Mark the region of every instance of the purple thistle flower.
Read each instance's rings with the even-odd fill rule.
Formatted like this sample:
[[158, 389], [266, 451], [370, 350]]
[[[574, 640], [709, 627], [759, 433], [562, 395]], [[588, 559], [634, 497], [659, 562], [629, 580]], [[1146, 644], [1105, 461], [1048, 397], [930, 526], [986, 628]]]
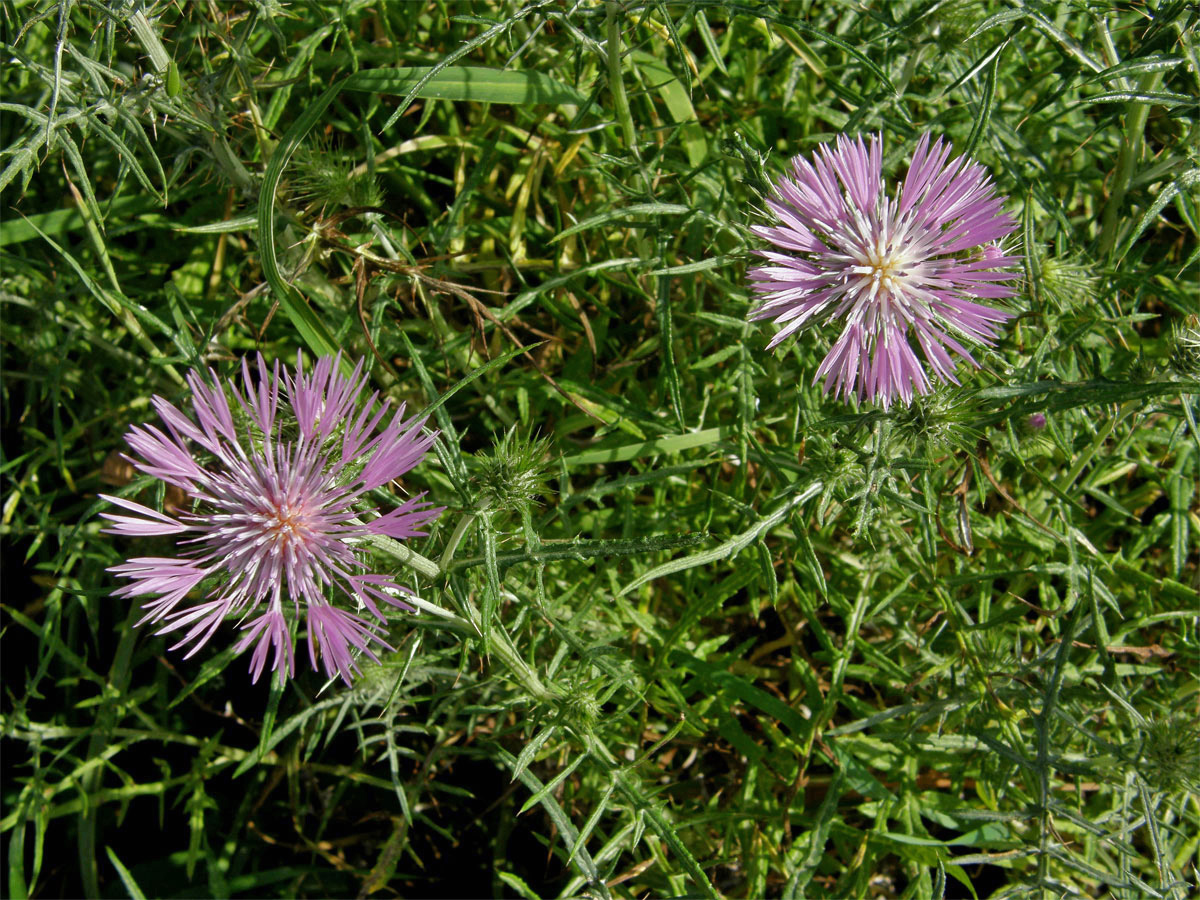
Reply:
[[784, 326], [768, 343], [768, 350], [806, 326], [841, 318], [845, 325], [812, 380], [825, 379], [825, 392], [879, 401], [885, 410], [898, 398], [909, 404], [915, 394], [927, 394], [932, 386], [911, 341], [915, 338], [935, 377], [958, 383], [950, 351], [978, 366], [963, 343], [992, 345], [1001, 324], [1013, 314], [976, 302], [1011, 297], [1016, 274], [999, 271], [1020, 261], [1000, 248], [999, 242], [1016, 229], [984, 168], [962, 156], [948, 162], [950, 147], [925, 135], [920, 139], [905, 179], [890, 199], [884, 192], [880, 136], [868, 141], [843, 137], [819, 147], [811, 160], [795, 157], [791, 174], [780, 179], [767, 203], [780, 225], [752, 227], [754, 232], [785, 252], [755, 251], [770, 263], [750, 270], [751, 289], [762, 299], [749, 318], [772, 319]]
[[[332, 603], [339, 594], [383, 623], [379, 602], [411, 610], [397, 595], [412, 592], [386, 575], [370, 573], [360, 547], [371, 534], [401, 539], [425, 535], [421, 528], [443, 511], [415, 496], [382, 516], [366, 503], [364, 495], [413, 469], [429, 449], [437, 434], [421, 434], [425, 419], [403, 418], [403, 404], [385, 425], [387, 401], [372, 415], [378, 393], [359, 403], [367, 378], [361, 360], [349, 377], [340, 374], [340, 357], [324, 357], [306, 374], [298, 358], [295, 374], [268, 367], [259, 354], [256, 377], [243, 359], [241, 390], [233, 379], [225, 386], [210, 369], [211, 385], [195, 370], [188, 375], [194, 416], [189, 417], [158, 395], [151, 400], [166, 430], [150, 424], [132, 427], [125, 438], [136, 455], [129, 460], [141, 471], [183, 490], [193, 501], [189, 511], [170, 516], [124, 498], [100, 496], [134, 515], [102, 512], [113, 524], [108, 533], [139, 537], [177, 535], [178, 557], [137, 557], [108, 570], [130, 581], [113, 596], [148, 597], [140, 623], [159, 623], [158, 633], [183, 632], [173, 649], [190, 644], [189, 657], [207, 642], [227, 616], [238, 615], [243, 635], [236, 651], [255, 645], [250, 668], [256, 682], [273, 652], [272, 666], [281, 682], [295, 675], [293, 630], [302, 618], [306, 625], [310, 664], [349, 682], [357, 668], [355, 650], [378, 662], [372, 645], [390, 649], [379, 625]], [[230, 406], [226, 386], [237, 402]], [[203, 597], [188, 599], [199, 588]]]

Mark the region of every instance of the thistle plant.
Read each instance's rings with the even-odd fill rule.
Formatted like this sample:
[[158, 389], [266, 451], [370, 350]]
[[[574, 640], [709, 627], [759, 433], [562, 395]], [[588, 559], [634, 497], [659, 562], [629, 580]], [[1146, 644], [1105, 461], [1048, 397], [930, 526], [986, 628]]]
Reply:
[[752, 229], [779, 249], [756, 251], [768, 264], [749, 270], [750, 285], [760, 300], [750, 319], [770, 319], [782, 326], [766, 345], [770, 350], [803, 328], [842, 322], [841, 330], [812, 380], [825, 380], [825, 392], [879, 402], [884, 409], [930, 391], [932, 383], [913, 347], [914, 339], [936, 379], [957, 383], [952, 353], [978, 366], [966, 344], [992, 345], [1011, 313], [977, 301], [1010, 298], [1017, 275], [1006, 270], [1020, 260], [1002, 249], [1000, 242], [1015, 230], [1017, 224], [1002, 211], [1003, 202], [983, 167], [965, 158], [950, 159], [950, 146], [925, 134], [918, 143], [906, 175], [891, 197], [886, 194], [882, 165], [882, 137], [838, 138], [835, 143], [820, 146], [810, 159], [794, 157], [791, 174], [780, 178], [767, 205], [779, 224]]
[[[361, 543], [374, 534], [401, 540], [423, 535], [422, 527], [442, 512], [416, 495], [382, 514], [366, 502], [366, 495], [404, 475], [421, 461], [437, 434], [423, 432], [424, 418], [405, 418], [403, 405], [393, 413], [377, 394], [361, 399], [367, 380], [361, 359], [348, 377], [341, 372], [341, 357], [323, 357], [306, 373], [299, 358], [294, 373], [271, 367], [259, 355], [256, 372], [243, 359], [241, 384], [190, 372], [191, 417], [158, 395], [151, 401], [164, 426], [134, 426], [127, 436], [135, 468], [183, 491], [192, 503], [170, 516], [126, 498], [100, 495], [123, 512], [106, 511], [113, 535], [176, 538], [177, 557], [135, 557], [109, 571], [131, 582], [115, 592], [116, 597], [148, 597], [141, 623], [156, 623], [158, 634], [183, 632], [173, 650], [190, 644], [186, 659], [205, 645], [228, 617], [237, 617], [243, 634], [236, 651], [254, 646], [250, 670], [257, 681], [273, 651], [272, 667], [280, 682], [295, 675], [294, 628], [304, 622], [311, 666], [350, 684], [358, 653], [378, 662], [373, 647], [391, 649], [379, 626], [387, 621], [379, 605], [411, 609], [403, 598], [412, 591], [387, 574], [373, 572]], [[367, 611], [379, 625], [358, 614]]]
[[[2, 882], [8, 896], [479, 897], [1082, 897], [1183, 899], [1196, 893], [1196, 749], [1200, 343], [1197, 339], [1197, 37], [1193, 4], [956, 0], [915, 3], [503, 2], [29, 0], [0, 4], [0, 551]], [[410, 404], [398, 420], [365, 383]]]

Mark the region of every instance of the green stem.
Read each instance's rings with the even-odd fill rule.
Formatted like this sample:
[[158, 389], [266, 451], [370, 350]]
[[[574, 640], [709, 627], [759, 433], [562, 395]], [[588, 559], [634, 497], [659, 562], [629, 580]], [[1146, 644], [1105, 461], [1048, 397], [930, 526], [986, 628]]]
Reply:
[[165, 73], [170, 63], [171, 59], [154, 27], [141, 10], [137, 10], [130, 18], [128, 23], [135, 36], [149, 57], [155, 73], [161, 75]]
[[[1125, 199], [1142, 147], [1144, 130], [1149, 111], [1149, 104], [1141, 100], [1131, 100], [1111, 188], [1111, 192], [1103, 213], [1102, 228], [1099, 243], [1099, 255], [1105, 259], [1110, 256], [1115, 246]], [[1137, 85], [1137, 93], [1152, 92], [1160, 86], [1165, 73], [1160, 70], [1143, 74]]]
[[469, 529], [477, 519], [476, 515], [468, 513], [464, 515], [459, 521], [442, 554], [440, 561], [441, 572], [447, 572], [457, 550]]
[[626, 147], [637, 157], [636, 133], [622, 76], [622, 55], [623, 51], [619, 17], [619, 4], [614, 0], [608, 0], [606, 7], [607, 19], [607, 39], [606, 44], [610, 92], [612, 96], [615, 115], [621, 127]]
[[[470, 527], [477, 519], [475, 514], [467, 514], [461, 518], [443, 553], [440, 565], [413, 551], [403, 544], [387, 537], [375, 535], [370, 538], [375, 547], [414, 569], [432, 580], [438, 578], [445, 571]], [[490, 652], [505, 665], [516, 681], [538, 700], [548, 700], [554, 696], [520, 655], [508, 634], [500, 627], [491, 630]], [[464, 617], [424, 599], [409, 597], [405, 600], [422, 611], [453, 622], [479, 634], [483, 633], [483, 617], [477, 608], [468, 601], [464, 605], [466, 613]]]
[[442, 569], [438, 564], [416, 552], [398, 541], [382, 535], [370, 535], [368, 539], [376, 548], [415, 570], [429, 580], [436, 580], [442, 573]]
[[509, 670], [516, 680], [535, 698], [540, 701], [552, 700], [553, 694], [542, 682], [536, 673], [520, 655], [508, 635], [502, 628], [496, 627], [492, 631], [491, 651]]
[[[133, 627], [137, 612], [135, 608], [120, 629], [121, 635], [104, 690], [106, 696], [101, 706], [88, 743], [86, 759], [96, 759], [107, 744], [121, 712], [122, 699], [129, 684], [133, 651], [140, 632]], [[81, 878], [85, 896], [99, 897], [96, 839], [98, 803], [85, 802], [78, 826], [78, 846]], [[106, 766], [95, 766], [86, 772], [81, 780], [81, 793], [87, 802], [99, 789]]]

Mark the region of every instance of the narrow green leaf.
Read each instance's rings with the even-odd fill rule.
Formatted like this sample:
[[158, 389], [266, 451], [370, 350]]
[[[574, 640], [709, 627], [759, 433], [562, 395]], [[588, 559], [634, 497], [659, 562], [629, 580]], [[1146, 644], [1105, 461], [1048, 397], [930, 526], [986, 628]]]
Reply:
[[626, 774], [623, 769], [615, 768], [613, 772], [617, 789], [631, 802], [642, 810], [650, 826], [666, 844], [682, 867], [691, 877], [693, 881], [710, 900], [717, 900], [720, 896], [675, 829], [658, 808]]
[[455, 62], [471, 53], [477, 48], [485, 45], [495, 37], [508, 32], [514, 24], [550, 5], [557, 0], [536, 0], [466, 41], [445, 57], [435, 66], [406, 93], [401, 102], [385, 124], [383, 130], [388, 130], [404, 113], [415, 97], [419, 96], [424, 84], [452, 66]]
[[24, 847], [27, 825], [27, 821], [17, 821], [9, 840], [8, 855], [8, 896], [13, 900], [25, 900], [29, 896], [28, 885], [25, 873]]
[[721, 51], [702, 9], [694, 9], [693, 15], [701, 40], [718, 70], [725, 76], [728, 72]]
[[680, 265], [654, 269], [646, 274], [650, 275], [683, 275], [725, 267], [736, 259], [730, 256], [717, 256], [694, 262]]
[[341, 704], [344, 699], [335, 697], [322, 700], [292, 716], [283, 725], [268, 731], [265, 722], [257, 749], [243, 758], [232, 775], [236, 778], [253, 768], [285, 738], [305, 723], [308, 719], [329, 708]]
[[829, 32], [813, 26], [801, 19], [792, 16], [779, 13], [770, 7], [758, 7], [743, 3], [731, 3], [726, 0], [712, 0], [703, 5], [720, 7], [730, 14], [746, 15], [752, 19], [760, 18], [786, 25], [801, 34], [817, 39], [837, 48], [853, 57], [873, 75], [889, 93], [896, 94], [896, 86], [887, 76], [884, 71], [860, 50], [847, 42]]
[[1099, 81], [1109, 81], [1134, 75], [1138, 75], [1161, 70], [1168, 70], [1186, 64], [1187, 60], [1182, 57], [1161, 57], [1150, 59], [1129, 59], [1089, 76], [1086, 80], [1090, 82]]
[[[497, 554], [496, 563], [505, 567], [520, 563], [574, 559], [582, 561], [629, 556], [643, 556], [663, 551], [689, 548], [706, 541], [710, 535], [704, 532], [684, 534], [649, 535], [632, 539], [589, 539], [579, 538], [563, 541], [544, 541], [537, 547]], [[450, 567], [451, 572], [486, 564], [483, 556], [455, 560]]]
[[496, 877], [518, 895], [526, 900], [540, 900], [540, 895], [535, 892], [532, 888], [517, 875], [506, 871], [501, 870], [496, 872]]
[[795, 508], [820, 493], [822, 486], [821, 482], [816, 482], [777, 503], [771, 510], [749, 529], [714, 548], [660, 565], [638, 577], [621, 589], [617, 596], [623, 596], [655, 579], [731, 557], [784, 520]]
[[1119, 265], [1145, 231], [1158, 217], [1166, 206], [1177, 196], [1182, 195], [1189, 189], [1200, 182], [1200, 168], [1193, 168], [1177, 176], [1170, 184], [1160, 190], [1151, 204], [1130, 233], [1121, 244], [1115, 256], [1115, 261]]
[[[267, 704], [264, 714], [256, 756], [259, 760], [266, 754], [268, 746], [272, 746], [277, 742], [272, 739], [275, 722], [286, 682], [282, 681], [271, 672], [270, 689]], [[243, 765], [239, 767], [238, 775], [247, 762], [243, 761]]]
[[[674, 342], [675, 338], [671, 299], [671, 282], [669, 277], [658, 276], [655, 303], [655, 312], [658, 320], [660, 333], [661, 371], [666, 382], [677, 426], [683, 432], [686, 428], [681, 381], [675, 359]], [[667, 239], [661, 234], [658, 241], [658, 252], [661, 257], [667, 250]]]
[[779, 596], [779, 587], [770, 548], [761, 539], [756, 545], [760, 567], [760, 578], [763, 585], [767, 590], [772, 606], [777, 605]]
[[973, 157], [974, 151], [982, 136], [986, 133], [990, 119], [994, 97], [997, 74], [1003, 50], [1008, 43], [1007, 39], [1000, 45], [988, 70], [981, 93], [980, 103], [970, 135], [962, 154], [967, 157]]
[[[495, 318], [501, 322], [510, 321], [540, 296], [589, 276], [611, 269], [645, 267], [646, 261], [636, 258], [617, 258], [586, 265], [549, 279], [518, 294], [513, 301], [495, 312]], [[446, 346], [448, 352], [465, 346], [475, 338], [472, 333], [465, 333], [449, 341]], [[486, 320], [483, 324], [484, 332], [495, 326], [492, 322]]]
[[106, 845], [105, 850], [110, 861], [116, 870], [121, 881], [132, 900], [145, 900], [146, 896], [132, 875], [119, 859], [111, 847]]
[[[538, 789], [527, 799], [517, 814], [522, 815], [534, 806], [542, 802], [544, 798], [550, 795], [588, 758], [587, 754], [582, 752], [576, 754], [569, 764], [562, 769], [555, 777]], [[577, 837], [571, 851], [577, 850], [581, 844]]]
[[593, 810], [580, 830], [576, 844], [568, 858], [568, 864], [572, 859], [577, 848], [581, 846], [585, 846], [588, 838], [604, 813], [608, 811], [609, 801], [616, 787], [615, 781], [610, 780], [600, 795], [595, 801]]
[[[592, 857], [584, 847], [578, 845], [578, 833], [573, 823], [553, 797], [547, 793], [541, 793], [539, 802], [557, 829], [559, 835], [572, 855], [572, 865], [576, 867], [587, 881], [589, 889], [605, 900], [611, 900], [611, 895]], [[526, 768], [517, 776], [526, 787], [535, 793], [541, 792], [544, 786], [541, 780]], [[516, 758], [501, 747], [496, 747], [498, 758], [511, 768], [515, 768]]]
[[1167, 107], [1188, 107], [1200, 109], [1200, 105], [1195, 96], [1162, 91], [1115, 90], [1087, 97], [1064, 109], [1064, 113], [1093, 105], [1104, 103], [1120, 103], [1135, 102]]
[[676, 77], [666, 62], [642, 50], [634, 50], [631, 55], [632, 62], [642, 73], [650, 89], [656, 90], [666, 106], [672, 120], [680, 127], [682, 139], [691, 167], [701, 166], [709, 150], [704, 129], [700, 127], [687, 89]]
[[797, 900], [806, 896], [804, 890], [815, 874], [818, 866], [825, 857], [826, 843], [837, 812], [838, 803], [841, 797], [844, 778], [842, 771], [837, 769], [818, 810], [809, 835], [807, 851], [783, 890], [782, 897], [786, 900]]
[[343, 87], [344, 82], [339, 82], [328, 89], [302, 113], [280, 140], [267, 164], [259, 194], [257, 215], [260, 256], [264, 276], [284, 311], [311, 351], [318, 356], [335, 355], [340, 348], [332, 333], [296, 289], [284, 281], [278, 265], [275, 242], [275, 195], [285, 167], [307, 134]]
[[482, 376], [502, 367], [518, 356], [534, 350], [545, 342], [538, 342], [521, 348], [517, 348], [506, 352], [477, 367], [447, 390], [438, 395], [436, 399], [423, 410], [423, 415], [438, 412], [444, 404], [461, 389]]
[[365, 70], [349, 76], [343, 89], [350, 91], [382, 94], [405, 95], [418, 86], [415, 96], [425, 99], [435, 99], [516, 105], [583, 105], [587, 100], [587, 95], [540, 72], [506, 70], [482, 67], [451, 66], [438, 70], [432, 67], [411, 67]]
[[561, 463], [568, 468], [587, 465], [623, 462], [636, 458], [680, 452], [684, 450], [716, 444], [731, 437], [732, 430], [728, 428], [712, 428], [659, 438], [634, 444], [627, 444], [609, 448], [586, 451], [563, 458]]
[[490, 650], [490, 641], [492, 622], [499, 612], [501, 601], [501, 578], [496, 557], [497, 551], [497, 542], [495, 530], [490, 512], [481, 512], [479, 518], [479, 533], [483, 547], [484, 555], [485, 588], [483, 595], [480, 624], [483, 654], [488, 657]]
[[551, 239], [551, 243], [556, 243], [570, 236], [610, 222], [618, 221], [632, 224], [637, 228], [637, 220], [654, 216], [673, 215], [682, 215], [693, 212], [692, 208], [678, 204], [664, 203], [636, 203], [609, 210], [589, 218], [560, 232]]
[[198, 226], [173, 226], [172, 230], [184, 233], [199, 234], [211, 234], [234, 233], [254, 229], [258, 221], [257, 214], [248, 214], [224, 221]]
[[788, 704], [729, 671], [706, 662], [683, 650], [673, 650], [670, 654], [670, 663], [694, 673], [710, 686], [714, 694], [722, 694], [739, 700], [759, 710], [772, 719], [784, 725], [798, 738], [804, 738], [812, 731], [813, 725], [802, 717]]
[[515, 781], [529, 765], [546, 742], [558, 732], [558, 726], [550, 725], [538, 732], [525, 746], [515, 761], [512, 772], [512, 777]]

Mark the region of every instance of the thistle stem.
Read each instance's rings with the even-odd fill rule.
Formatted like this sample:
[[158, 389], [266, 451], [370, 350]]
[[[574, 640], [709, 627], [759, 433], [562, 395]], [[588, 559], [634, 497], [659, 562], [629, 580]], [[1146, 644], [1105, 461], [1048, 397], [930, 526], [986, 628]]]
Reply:
[[491, 651], [507, 668], [517, 682], [536, 699], [542, 701], [550, 699], [553, 695], [546, 687], [533, 669], [520, 655], [506, 632], [501, 627], [492, 630], [492, 642]]
[[607, 35], [606, 46], [610, 92], [612, 96], [615, 115], [621, 127], [624, 143], [629, 151], [638, 159], [636, 132], [622, 75], [622, 59], [623, 49], [620, 26], [620, 9], [617, 0], [608, 0], [606, 7], [607, 21]]
[[[1105, 259], [1110, 256], [1115, 246], [1125, 199], [1143, 145], [1143, 134], [1149, 111], [1149, 104], [1141, 100], [1131, 100], [1130, 105], [1108, 201], [1104, 209], [1099, 244], [1099, 255]], [[1136, 88], [1138, 93], [1152, 92], [1160, 86], [1165, 72], [1159, 70], [1143, 74]]]
[[370, 535], [368, 539], [376, 548], [413, 569], [429, 580], [434, 580], [442, 574], [442, 570], [437, 563], [417, 553], [398, 541], [383, 535]]
[[442, 572], [447, 572], [457, 550], [469, 529], [477, 520], [477, 516], [471, 512], [461, 518], [447, 543], [440, 559], [440, 568]]

